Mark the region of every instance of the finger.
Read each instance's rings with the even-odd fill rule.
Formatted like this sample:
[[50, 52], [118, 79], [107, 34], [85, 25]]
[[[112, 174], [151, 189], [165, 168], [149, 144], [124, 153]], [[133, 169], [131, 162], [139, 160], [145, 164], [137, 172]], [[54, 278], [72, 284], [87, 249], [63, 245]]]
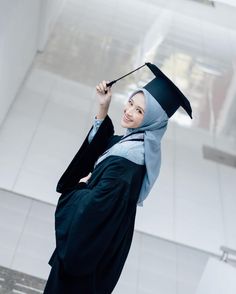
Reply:
[[103, 80], [100, 84], [100, 87], [103, 93], [104, 93], [106, 89], [106, 86]]
[[92, 174], [90, 173], [85, 177], [85, 181], [88, 181], [90, 178]]
[[101, 91], [102, 92], [104, 93], [106, 88], [105, 84], [104, 86], [104, 81], [99, 84]]
[[101, 83], [97, 85], [96, 90], [100, 93], [104, 92], [103, 91], [103, 89]]
[[96, 90], [98, 95], [102, 93], [98, 88], [97, 90]]
[[101, 82], [97, 84], [97, 88], [98, 86], [100, 88], [102, 84], [102, 82]]
[[104, 94], [105, 92], [105, 87], [103, 82], [99, 83], [99, 88], [101, 93]]
[[107, 90], [107, 84], [105, 80], [102, 82], [104, 90]]
[[101, 82], [96, 86], [96, 89], [99, 93], [104, 94], [106, 94], [108, 89], [107, 84], [107, 83], [105, 80]]

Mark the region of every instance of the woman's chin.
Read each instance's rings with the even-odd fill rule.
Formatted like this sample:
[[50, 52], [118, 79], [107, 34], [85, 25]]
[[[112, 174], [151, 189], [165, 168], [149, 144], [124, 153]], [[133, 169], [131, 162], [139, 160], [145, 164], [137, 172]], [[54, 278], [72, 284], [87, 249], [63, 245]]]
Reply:
[[129, 128], [129, 124], [127, 123], [122, 119], [121, 120], [121, 126], [124, 128]]

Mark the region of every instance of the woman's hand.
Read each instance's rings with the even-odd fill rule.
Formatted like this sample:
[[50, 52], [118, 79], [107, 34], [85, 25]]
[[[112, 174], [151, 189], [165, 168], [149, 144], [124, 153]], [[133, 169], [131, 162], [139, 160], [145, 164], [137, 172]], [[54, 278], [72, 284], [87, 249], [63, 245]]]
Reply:
[[96, 90], [99, 100], [99, 109], [98, 113], [96, 117], [99, 119], [104, 119], [106, 116], [108, 112], [109, 107], [111, 100], [112, 95], [111, 88], [107, 86], [108, 81], [103, 81], [96, 86]]
[[85, 177], [80, 179], [79, 183], [84, 182], [82, 183], [87, 183], [87, 182], [90, 178], [92, 174], [90, 173]]

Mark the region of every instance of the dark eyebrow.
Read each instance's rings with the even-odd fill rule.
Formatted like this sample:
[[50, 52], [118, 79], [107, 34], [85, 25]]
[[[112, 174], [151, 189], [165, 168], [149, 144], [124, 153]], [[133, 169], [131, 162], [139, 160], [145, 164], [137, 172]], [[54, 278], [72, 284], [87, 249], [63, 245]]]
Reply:
[[[140, 108], [143, 112], [144, 113], [145, 113], [144, 109], [142, 107], [138, 106], [136, 107]], [[128, 100], [132, 100], [133, 103], [134, 101], [132, 97]]]

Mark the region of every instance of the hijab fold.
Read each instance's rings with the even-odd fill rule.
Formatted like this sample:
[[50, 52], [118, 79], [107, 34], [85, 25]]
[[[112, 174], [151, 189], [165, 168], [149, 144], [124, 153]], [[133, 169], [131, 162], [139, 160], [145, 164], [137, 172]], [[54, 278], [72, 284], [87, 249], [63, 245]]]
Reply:
[[131, 97], [140, 91], [144, 93], [145, 99], [145, 112], [143, 121], [139, 128], [135, 129], [127, 129], [128, 134], [131, 132], [144, 131], [144, 154], [145, 160], [146, 170], [140, 192], [138, 202], [138, 206], [143, 206], [143, 201], [145, 200], [154, 184], [158, 176], [160, 171], [161, 161], [161, 140], [167, 128], [168, 121], [168, 117], [166, 113], [161, 106], [153, 96], [145, 89], [141, 88], [132, 93]]

